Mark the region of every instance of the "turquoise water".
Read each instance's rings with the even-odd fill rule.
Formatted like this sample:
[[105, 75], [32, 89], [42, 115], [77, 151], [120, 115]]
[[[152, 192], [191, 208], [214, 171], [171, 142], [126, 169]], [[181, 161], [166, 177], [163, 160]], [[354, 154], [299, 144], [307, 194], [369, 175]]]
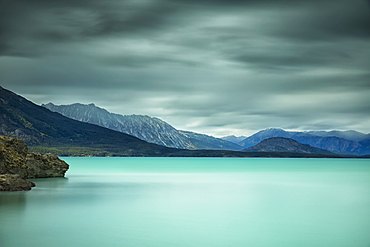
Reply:
[[281, 247], [370, 247], [370, 160], [340, 159], [295, 159], [211, 158], [64, 158], [71, 166], [65, 178], [47, 179], [35, 179], [37, 187], [27, 192], [0, 192], [0, 247], [64, 247], [68, 246], [109, 247], [123, 246], [128, 247], [204, 247], [208, 246], [223, 247], [263, 247], [268, 246]]

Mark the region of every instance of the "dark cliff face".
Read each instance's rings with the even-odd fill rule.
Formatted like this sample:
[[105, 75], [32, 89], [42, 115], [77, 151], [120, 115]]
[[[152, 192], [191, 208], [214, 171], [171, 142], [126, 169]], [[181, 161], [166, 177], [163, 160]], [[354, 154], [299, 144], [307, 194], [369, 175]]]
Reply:
[[329, 155], [334, 154], [326, 150], [317, 148], [311, 146], [306, 144], [302, 144], [294, 140], [289, 138], [277, 137], [272, 137], [274, 138], [269, 138], [262, 141], [258, 144], [256, 145], [243, 150], [243, 151], [250, 152], [289, 152], [302, 153], [319, 154], [324, 154]]
[[68, 164], [61, 160], [55, 155], [48, 154], [28, 153], [26, 144], [22, 141], [17, 139], [3, 136], [0, 136], [0, 191], [8, 191], [27, 190], [31, 188], [34, 184], [23, 179], [36, 178], [63, 177], [69, 168]]

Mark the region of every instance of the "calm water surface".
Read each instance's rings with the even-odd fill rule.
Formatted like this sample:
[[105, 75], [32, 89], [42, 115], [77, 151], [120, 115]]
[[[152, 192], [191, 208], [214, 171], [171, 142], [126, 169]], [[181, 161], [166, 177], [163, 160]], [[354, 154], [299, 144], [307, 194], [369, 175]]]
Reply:
[[0, 192], [0, 247], [64, 247], [68, 246], [109, 247], [123, 246], [128, 247], [204, 247], [208, 246], [223, 247], [271, 247], [370, 247], [370, 160], [334, 159], [292, 159], [184, 158], [64, 158], [71, 166], [65, 178], [47, 179], [36, 179], [37, 188], [27, 192]]

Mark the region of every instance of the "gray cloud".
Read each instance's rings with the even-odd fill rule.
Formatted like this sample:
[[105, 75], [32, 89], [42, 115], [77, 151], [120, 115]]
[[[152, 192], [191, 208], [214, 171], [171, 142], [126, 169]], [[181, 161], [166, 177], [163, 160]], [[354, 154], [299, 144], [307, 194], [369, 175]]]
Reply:
[[178, 128], [219, 135], [236, 134], [247, 134], [263, 128], [276, 127], [291, 129], [355, 129], [369, 133], [370, 53], [370, 14], [369, 1], [357, 0], [323, 0], [307, 1], [285, 0], [247, 1], [199, 0], [142, 0], [111, 1], [85, 0], [80, 1], [64, 0], [2, 0], [0, 11], [0, 79], [2, 86], [21, 94], [38, 103], [94, 103], [113, 112], [124, 114], [145, 114], [159, 117]]

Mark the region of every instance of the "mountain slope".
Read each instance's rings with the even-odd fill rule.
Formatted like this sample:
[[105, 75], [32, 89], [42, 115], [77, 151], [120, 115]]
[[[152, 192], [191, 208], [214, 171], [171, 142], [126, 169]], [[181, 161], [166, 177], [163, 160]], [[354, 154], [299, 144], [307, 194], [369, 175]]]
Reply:
[[[294, 132], [282, 130], [283, 129], [269, 128], [271, 129], [262, 130], [238, 143], [242, 146], [246, 148], [253, 146], [257, 144], [263, 140], [273, 137], [281, 137], [290, 138], [296, 141], [304, 144], [308, 144], [314, 147], [327, 150], [336, 153], [358, 155], [370, 154], [370, 149], [366, 143], [366, 136], [359, 142], [342, 138], [328, 134], [329, 132], [320, 132], [319, 131], [320, 135], [314, 135], [314, 132]], [[332, 134], [339, 133], [337, 132], [332, 132]]]
[[226, 141], [232, 142], [239, 145], [239, 143], [245, 139], [246, 138], [248, 137], [246, 136], [242, 136], [228, 135], [230, 136], [225, 136], [220, 138]]
[[203, 134], [187, 131], [179, 131], [181, 134], [185, 136], [196, 149], [202, 149], [223, 150], [231, 150], [240, 151], [244, 148], [234, 143], [218, 138], [217, 138]]
[[43, 104], [42, 106], [52, 111], [57, 112], [67, 117], [80, 121], [94, 124], [135, 136], [148, 142], [170, 147], [188, 149], [206, 149], [229, 150], [242, 150], [243, 148], [236, 144], [217, 138], [192, 132], [179, 131], [169, 124], [157, 118], [148, 116], [138, 115], [122, 115], [111, 113], [104, 109], [96, 106], [93, 104], [86, 105], [77, 103], [69, 105], [55, 105], [51, 103]]
[[281, 129], [274, 128], [270, 128], [268, 129], [262, 130], [246, 138], [238, 144], [246, 148], [253, 146], [257, 144], [266, 139], [273, 137], [280, 137], [291, 138], [292, 134], [288, 132]]
[[79, 103], [68, 105], [55, 105], [51, 103], [41, 105], [54, 112], [57, 112], [67, 117], [83, 122], [94, 124], [131, 135], [135, 136], [148, 142], [155, 143], [160, 145], [178, 148], [190, 148], [191, 144], [185, 140], [184, 140], [182, 135], [178, 133], [176, 129], [160, 119], [147, 116], [137, 115], [127, 115], [125, 116], [111, 113], [104, 109], [98, 107], [93, 104], [85, 105]]
[[307, 144], [302, 144], [294, 140], [289, 138], [279, 137], [273, 137], [264, 140], [259, 143], [258, 144], [248, 148], [247, 148], [242, 151], [249, 152], [287, 152], [302, 153], [319, 154], [323, 154], [332, 155], [334, 154], [326, 150], [313, 147]]

